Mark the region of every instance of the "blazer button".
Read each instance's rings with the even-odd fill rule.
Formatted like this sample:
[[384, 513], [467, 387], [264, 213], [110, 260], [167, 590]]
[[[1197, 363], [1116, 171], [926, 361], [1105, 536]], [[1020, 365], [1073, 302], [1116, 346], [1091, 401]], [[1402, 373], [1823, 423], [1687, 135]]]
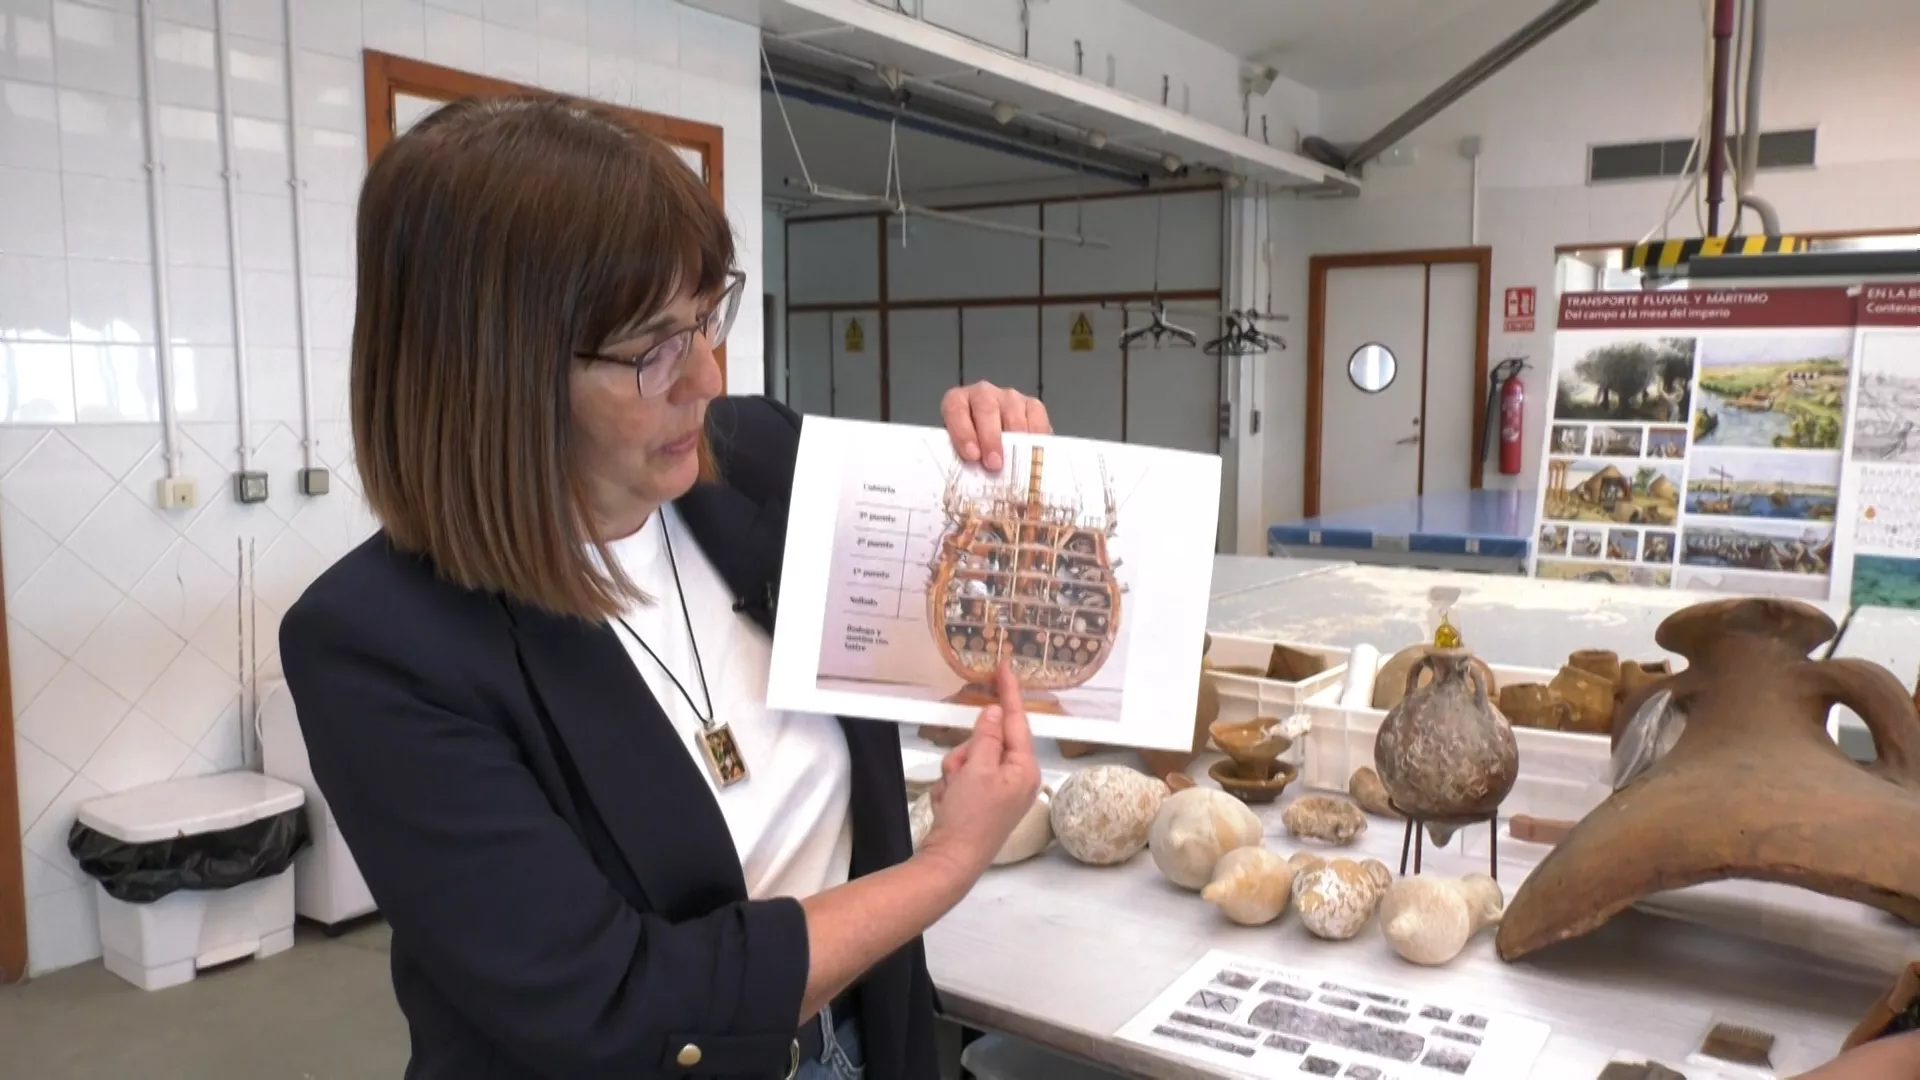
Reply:
[[701, 1063], [703, 1056], [702, 1052], [698, 1046], [691, 1044], [687, 1044], [679, 1052], [676, 1058], [677, 1064], [684, 1068], [693, 1068]]

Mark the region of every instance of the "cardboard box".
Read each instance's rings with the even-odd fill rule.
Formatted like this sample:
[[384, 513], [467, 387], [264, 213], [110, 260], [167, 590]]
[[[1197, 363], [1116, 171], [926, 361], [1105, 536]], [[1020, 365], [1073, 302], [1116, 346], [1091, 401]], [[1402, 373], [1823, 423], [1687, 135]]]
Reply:
[[1920, 961], [1911, 962], [1897, 979], [1891, 991], [1871, 1008], [1866, 1016], [1847, 1038], [1842, 1047], [1843, 1052], [1882, 1036], [1894, 1018], [1905, 1012], [1920, 995]]

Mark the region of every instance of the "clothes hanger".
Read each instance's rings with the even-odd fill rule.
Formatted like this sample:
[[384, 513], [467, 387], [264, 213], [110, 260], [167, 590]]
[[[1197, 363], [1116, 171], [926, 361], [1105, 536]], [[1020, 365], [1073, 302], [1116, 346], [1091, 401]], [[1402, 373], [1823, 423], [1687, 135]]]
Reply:
[[1171, 337], [1189, 347], [1198, 346], [1198, 336], [1194, 331], [1166, 321], [1166, 306], [1159, 293], [1159, 279], [1161, 240], [1163, 225], [1165, 195], [1157, 198], [1155, 234], [1153, 294], [1149, 309], [1150, 321], [1146, 326], [1124, 332], [1119, 339], [1120, 346], [1124, 349], [1151, 336], [1154, 349], [1160, 348], [1165, 338]]

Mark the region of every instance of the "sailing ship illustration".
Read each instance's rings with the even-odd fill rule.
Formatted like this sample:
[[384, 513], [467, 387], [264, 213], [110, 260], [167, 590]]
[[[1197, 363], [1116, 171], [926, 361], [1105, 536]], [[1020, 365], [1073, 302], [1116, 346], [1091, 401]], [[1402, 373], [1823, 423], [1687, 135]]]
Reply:
[[1877, 395], [1863, 402], [1856, 421], [1853, 439], [1853, 452], [1856, 457], [1877, 460], [1909, 459], [1920, 448], [1916, 443], [1915, 423], [1890, 400], [1886, 403], [1879, 402]]
[[1060, 711], [1052, 692], [1086, 684], [1108, 662], [1118, 636], [1125, 588], [1114, 575], [1121, 562], [1111, 557], [1109, 545], [1118, 525], [1114, 494], [1102, 461], [1103, 515], [1089, 515], [1077, 500], [1047, 498], [1044, 486], [1044, 449], [1032, 447], [1024, 485], [1016, 478], [970, 495], [961, 492], [959, 472], [949, 475], [942, 502], [946, 525], [931, 564], [927, 607], [932, 635], [944, 661], [967, 685], [949, 701], [982, 705], [996, 700], [992, 684], [997, 667], [1005, 659], [1027, 695], [1029, 711]]

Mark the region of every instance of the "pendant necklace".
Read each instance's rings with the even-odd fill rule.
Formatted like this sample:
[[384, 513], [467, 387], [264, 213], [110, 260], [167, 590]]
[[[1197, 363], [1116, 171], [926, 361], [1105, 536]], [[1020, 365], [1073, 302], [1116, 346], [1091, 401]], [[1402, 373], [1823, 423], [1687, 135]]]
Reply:
[[695, 735], [695, 744], [720, 788], [729, 788], [747, 780], [750, 774], [729, 724], [717, 723], [713, 705], [691, 620], [690, 611], [678, 573], [667, 520], [663, 511], [659, 518], [663, 541], [683, 615], [695, 669], [706, 705], [704, 714], [674, 673], [623, 618], [616, 616], [617, 621], [665, 674], [700, 724], [700, 729]]

